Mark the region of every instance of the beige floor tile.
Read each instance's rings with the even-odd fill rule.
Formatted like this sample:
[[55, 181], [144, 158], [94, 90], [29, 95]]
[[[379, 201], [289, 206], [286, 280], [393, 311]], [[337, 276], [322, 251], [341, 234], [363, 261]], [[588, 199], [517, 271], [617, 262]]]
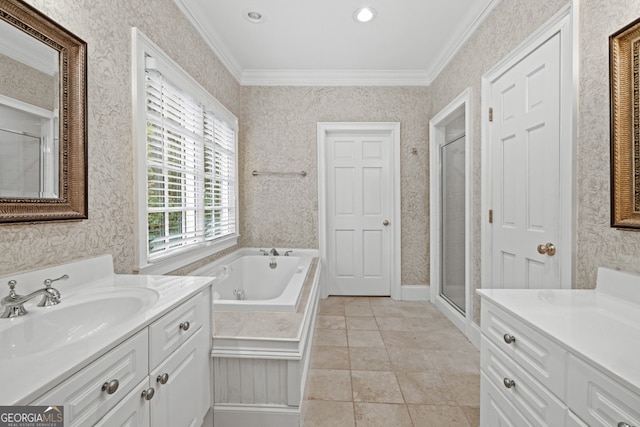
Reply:
[[403, 316], [410, 318], [432, 318], [437, 315], [428, 309], [428, 303], [421, 303], [417, 305], [410, 305], [402, 306], [401, 309]]
[[381, 334], [384, 342], [387, 347], [399, 347], [417, 349], [424, 348], [428, 343], [430, 334], [428, 332], [404, 331], [392, 331], [382, 330]]
[[352, 401], [352, 397], [351, 378], [349, 370], [310, 369], [308, 378], [309, 386], [307, 390], [307, 400], [328, 400], [350, 402]]
[[345, 303], [345, 316], [373, 316], [373, 312], [370, 305], [367, 301], [366, 303]]
[[347, 346], [347, 339], [346, 330], [334, 329], [316, 329], [314, 335], [314, 345], [319, 346]]
[[473, 407], [463, 406], [461, 407], [463, 411], [464, 412], [468, 422], [471, 427], [478, 427], [480, 423], [480, 408], [478, 407]]
[[304, 427], [335, 427], [339, 426], [350, 427], [355, 426], [355, 420], [353, 402], [321, 401], [323, 400], [311, 400], [305, 402], [306, 408], [304, 418]]
[[349, 347], [351, 369], [358, 370], [381, 371], [392, 371], [393, 367], [388, 356], [387, 351], [384, 347]]
[[435, 366], [431, 360], [431, 356], [426, 352], [422, 350], [409, 348], [387, 346], [387, 352], [393, 368], [396, 371], [405, 371], [422, 372], [431, 370], [435, 370]]
[[383, 341], [379, 331], [351, 330], [347, 330], [348, 342], [349, 347], [383, 347], [386, 345]]
[[348, 316], [346, 319], [346, 328], [356, 330], [371, 330], [378, 331], [378, 326], [376, 322], [375, 317], [371, 316], [361, 317], [357, 317]]
[[318, 315], [316, 321], [316, 328], [325, 329], [346, 329], [345, 316]]
[[414, 425], [411, 420], [407, 407], [403, 404], [360, 403], [354, 403], [356, 422], [357, 427], [411, 427]]
[[479, 354], [477, 350], [471, 351], [425, 351], [437, 370], [442, 374], [479, 374], [480, 368]]
[[312, 351], [311, 360], [311, 368], [327, 369], [350, 370], [350, 362], [349, 349], [348, 347], [328, 346], [314, 346]]
[[414, 426], [461, 427], [471, 427], [468, 422], [464, 412], [460, 407], [456, 406], [432, 405], [408, 405], [408, 409], [412, 418]]
[[449, 391], [455, 403], [461, 406], [478, 407], [480, 404], [480, 374], [448, 374], [443, 376], [444, 381], [447, 383]]
[[410, 372], [396, 372], [396, 376], [400, 386], [406, 403], [411, 404], [442, 405], [452, 405], [457, 403], [452, 398], [447, 388], [448, 386], [437, 371], [417, 372]]
[[353, 402], [404, 403], [402, 394], [394, 373], [389, 371], [362, 371], [352, 370], [351, 373], [353, 393]]
[[371, 305], [373, 313], [376, 317], [404, 317], [402, 310], [402, 308], [397, 305], [387, 305]]
[[318, 309], [318, 315], [327, 316], [344, 316], [345, 314], [344, 303], [338, 303], [328, 302], [323, 304], [325, 300], [320, 302]]

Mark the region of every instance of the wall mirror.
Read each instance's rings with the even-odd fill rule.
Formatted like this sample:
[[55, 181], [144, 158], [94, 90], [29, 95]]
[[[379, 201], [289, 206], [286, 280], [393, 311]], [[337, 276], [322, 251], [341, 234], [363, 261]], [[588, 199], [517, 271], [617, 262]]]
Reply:
[[35, 9], [19, 0], [0, 0], [0, 223], [76, 220], [87, 218], [87, 177], [86, 74], [87, 50], [86, 43]]
[[610, 113], [611, 135], [611, 226], [622, 229], [640, 229], [640, 19], [632, 23], [610, 36], [609, 40], [610, 56], [610, 95], [611, 109]]

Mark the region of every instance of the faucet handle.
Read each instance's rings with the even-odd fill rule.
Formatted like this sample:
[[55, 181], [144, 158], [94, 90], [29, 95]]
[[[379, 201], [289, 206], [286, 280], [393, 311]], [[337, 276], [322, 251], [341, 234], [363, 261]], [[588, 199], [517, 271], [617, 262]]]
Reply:
[[66, 274], [64, 274], [64, 275], [58, 278], [54, 279], [46, 279], [44, 280], [44, 284], [47, 288], [51, 288], [51, 284], [56, 281], [69, 279], [68, 278], [70, 277]]
[[10, 287], [9, 296], [11, 298], [18, 298], [19, 296], [15, 291], [15, 287], [17, 283], [17, 281], [15, 280], [10, 280], [8, 283], [9, 289]]

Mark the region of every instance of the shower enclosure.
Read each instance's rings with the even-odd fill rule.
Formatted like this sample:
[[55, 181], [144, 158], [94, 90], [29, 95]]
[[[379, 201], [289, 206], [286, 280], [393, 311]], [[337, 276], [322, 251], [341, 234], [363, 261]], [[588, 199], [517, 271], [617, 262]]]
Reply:
[[465, 136], [457, 134], [440, 147], [441, 175], [441, 195], [440, 230], [441, 254], [440, 295], [464, 316], [465, 307], [465, 214]]

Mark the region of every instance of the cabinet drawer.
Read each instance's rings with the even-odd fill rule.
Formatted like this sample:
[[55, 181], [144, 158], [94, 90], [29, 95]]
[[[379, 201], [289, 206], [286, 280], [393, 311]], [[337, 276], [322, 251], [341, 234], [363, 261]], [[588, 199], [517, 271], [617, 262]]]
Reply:
[[[482, 301], [482, 332], [487, 338], [508, 355], [520, 366], [561, 399], [564, 399], [566, 390], [564, 379], [566, 367], [566, 352], [558, 345], [488, 301]], [[514, 338], [513, 342], [508, 342], [510, 337]]]
[[[548, 390], [510, 359], [505, 353], [483, 336], [481, 347], [481, 369], [487, 380], [500, 390], [504, 395], [533, 426], [549, 426], [554, 427], [561, 424], [566, 415], [566, 406], [560, 401]], [[513, 381], [511, 388], [505, 385], [505, 381]]]
[[149, 379], [147, 377], [126, 396], [108, 413], [94, 427], [150, 427], [149, 402], [141, 397], [142, 391], [149, 388]]
[[201, 328], [208, 317], [206, 310], [206, 302], [202, 291], [152, 324], [149, 328], [149, 334], [150, 370], [154, 369], [165, 359], [199, 329]]
[[[147, 350], [148, 336], [146, 328], [54, 388], [36, 400], [32, 405], [63, 405], [65, 412], [65, 426], [92, 426], [109, 411], [147, 376], [148, 370], [148, 355]], [[103, 391], [103, 385], [114, 381], [118, 382], [117, 388], [110, 395], [107, 389]]]
[[568, 364], [568, 403], [570, 408], [591, 427], [625, 425], [620, 423], [626, 423], [631, 426], [640, 426], [640, 395], [636, 394], [595, 368], [574, 356], [570, 356]]
[[480, 411], [480, 427], [527, 427], [532, 426], [513, 405], [492, 382], [483, 372], [481, 375], [481, 391], [482, 399]]

